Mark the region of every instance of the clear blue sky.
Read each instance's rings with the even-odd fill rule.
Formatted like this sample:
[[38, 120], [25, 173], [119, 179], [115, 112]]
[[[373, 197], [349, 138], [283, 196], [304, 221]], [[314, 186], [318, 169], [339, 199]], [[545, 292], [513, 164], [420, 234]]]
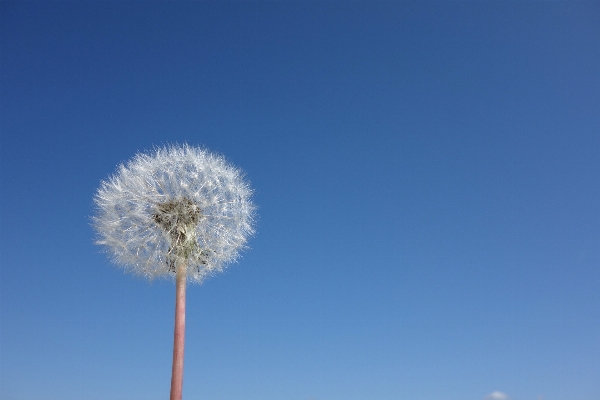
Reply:
[[148, 400], [168, 398], [175, 296], [172, 281], [148, 282], [123, 273], [93, 244], [92, 199], [98, 184], [138, 151], [173, 142], [206, 146], [245, 170], [256, 192], [259, 220], [250, 250], [224, 273], [188, 291], [184, 398], [220, 400], [480, 400], [496, 390], [515, 400], [600, 400], [600, 22], [600, 2], [318, 3], [2, 2], [0, 6], [1, 184], [1, 400]]

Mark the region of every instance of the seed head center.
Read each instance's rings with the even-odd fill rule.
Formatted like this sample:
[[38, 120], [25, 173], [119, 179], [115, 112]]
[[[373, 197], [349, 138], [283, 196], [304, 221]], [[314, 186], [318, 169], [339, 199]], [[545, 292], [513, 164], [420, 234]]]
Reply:
[[195, 234], [195, 227], [202, 215], [200, 208], [190, 198], [183, 198], [170, 200], [157, 204], [155, 212], [152, 216], [155, 223], [165, 231], [169, 235], [171, 242], [170, 252], [177, 256], [187, 259], [197, 246]]

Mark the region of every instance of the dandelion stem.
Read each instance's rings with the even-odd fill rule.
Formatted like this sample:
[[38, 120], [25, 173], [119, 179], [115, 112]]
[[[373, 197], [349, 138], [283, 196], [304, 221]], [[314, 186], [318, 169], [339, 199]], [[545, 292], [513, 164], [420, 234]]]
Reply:
[[176, 274], [176, 295], [175, 318], [173, 358], [170, 400], [182, 400], [183, 373], [184, 351], [185, 325], [185, 310], [186, 288], [186, 265], [183, 263], [179, 263]]

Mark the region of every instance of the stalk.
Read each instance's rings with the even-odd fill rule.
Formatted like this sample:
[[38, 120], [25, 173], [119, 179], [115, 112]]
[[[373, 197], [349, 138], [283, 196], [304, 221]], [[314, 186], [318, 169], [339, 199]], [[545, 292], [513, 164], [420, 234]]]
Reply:
[[186, 270], [185, 265], [179, 265], [176, 274], [176, 294], [175, 317], [174, 342], [173, 353], [172, 375], [170, 395], [170, 400], [182, 400], [183, 373], [184, 351], [185, 325], [185, 310], [186, 288]]

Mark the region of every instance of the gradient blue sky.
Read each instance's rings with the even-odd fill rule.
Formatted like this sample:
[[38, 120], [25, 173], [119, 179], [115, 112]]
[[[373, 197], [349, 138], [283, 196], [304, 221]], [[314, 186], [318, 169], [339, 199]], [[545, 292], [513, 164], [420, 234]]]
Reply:
[[1, 63], [1, 399], [6, 400], [147, 400], [168, 398], [174, 311], [174, 284], [166, 281], [148, 282], [123, 273], [93, 244], [92, 199], [98, 184], [138, 151], [175, 142], [209, 147], [246, 171], [259, 207], [258, 232], [240, 262], [188, 293], [184, 398], [220, 400], [479, 400], [497, 390], [516, 400], [600, 400], [600, 23], [600, 3], [434, 2], [362, 3], [5, 2], [0, 3]]

